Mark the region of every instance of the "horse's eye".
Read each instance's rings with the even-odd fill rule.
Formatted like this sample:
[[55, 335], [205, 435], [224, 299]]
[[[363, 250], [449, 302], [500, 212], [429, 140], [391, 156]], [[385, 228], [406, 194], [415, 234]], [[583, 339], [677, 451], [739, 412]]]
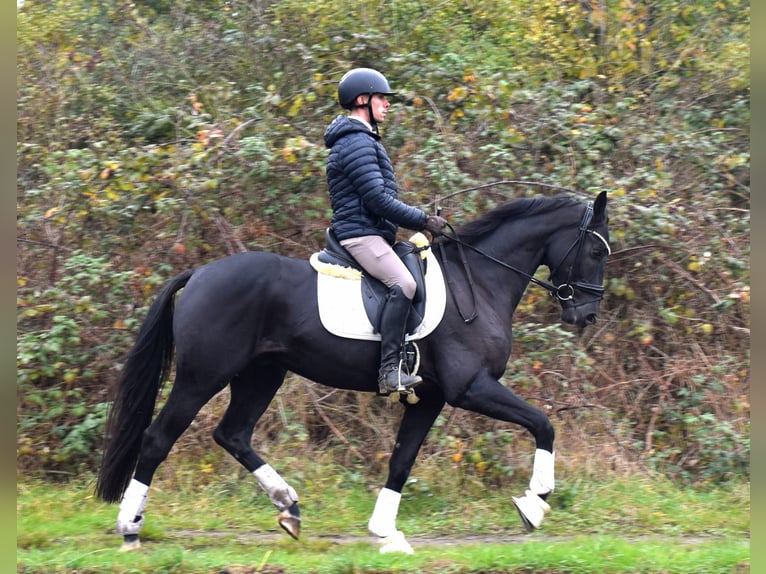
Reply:
[[603, 258], [606, 254], [606, 249], [601, 245], [597, 245], [595, 246], [594, 246], [591, 252], [592, 257], [599, 259]]

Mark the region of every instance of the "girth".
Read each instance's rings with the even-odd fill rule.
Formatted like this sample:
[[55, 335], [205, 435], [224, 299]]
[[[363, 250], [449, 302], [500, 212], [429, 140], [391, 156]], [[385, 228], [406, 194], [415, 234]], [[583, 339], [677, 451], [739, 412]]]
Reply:
[[[389, 289], [385, 284], [368, 274], [345, 248], [338, 241], [332, 229], [328, 227], [325, 234], [326, 246], [318, 253], [318, 259], [323, 263], [348, 267], [358, 270], [362, 275], [362, 297], [365, 311], [376, 332], [378, 332], [381, 312], [387, 299]], [[399, 241], [394, 244], [393, 248], [415, 280], [416, 290], [412, 303], [412, 308], [407, 323], [407, 333], [412, 333], [424, 318], [426, 297], [425, 277], [427, 261], [420, 255], [423, 250], [431, 248], [428, 244], [420, 247], [410, 241]]]

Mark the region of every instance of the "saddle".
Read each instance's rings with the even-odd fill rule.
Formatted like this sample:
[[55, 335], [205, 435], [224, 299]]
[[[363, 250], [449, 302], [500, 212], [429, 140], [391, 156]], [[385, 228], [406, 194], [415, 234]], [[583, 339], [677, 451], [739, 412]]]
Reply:
[[[375, 333], [378, 333], [381, 314], [386, 301], [389, 289], [385, 284], [368, 274], [356, 261], [353, 257], [340, 243], [331, 228], [327, 228], [325, 236], [327, 245], [318, 253], [317, 258], [321, 263], [339, 266], [352, 269], [361, 274], [361, 284], [362, 298], [365, 311]], [[423, 320], [425, 315], [426, 299], [426, 280], [427, 262], [423, 253], [431, 247], [426, 240], [422, 245], [418, 245], [413, 241], [399, 241], [394, 244], [393, 248], [415, 280], [416, 284], [416, 291], [412, 301], [412, 306], [408, 319], [406, 329], [407, 333], [412, 333]]]

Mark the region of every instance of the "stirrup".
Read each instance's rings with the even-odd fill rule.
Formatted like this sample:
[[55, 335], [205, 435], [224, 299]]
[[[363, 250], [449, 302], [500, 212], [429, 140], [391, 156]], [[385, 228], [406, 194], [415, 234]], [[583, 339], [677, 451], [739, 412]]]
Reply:
[[[396, 392], [404, 394], [408, 394], [413, 392], [413, 387], [421, 383], [423, 379], [417, 375], [413, 376], [402, 370], [400, 366], [396, 365], [391, 365], [382, 369], [381, 370], [378, 380], [380, 394], [385, 395]], [[396, 375], [395, 380], [390, 381], [392, 374]], [[388, 383], [392, 382], [394, 386]]]

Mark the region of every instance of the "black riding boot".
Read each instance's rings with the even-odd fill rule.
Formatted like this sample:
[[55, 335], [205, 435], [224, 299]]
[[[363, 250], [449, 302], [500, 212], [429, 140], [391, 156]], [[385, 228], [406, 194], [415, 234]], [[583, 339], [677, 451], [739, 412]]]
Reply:
[[411, 376], [404, 370], [400, 369], [400, 357], [404, 340], [407, 320], [412, 302], [403, 293], [399, 286], [394, 286], [390, 291], [381, 316], [379, 329], [381, 334], [381, 364], [378, 381], [380, 393], [385, 394], [398, 390], [409, 388], [423, 381], [419, 376]]

